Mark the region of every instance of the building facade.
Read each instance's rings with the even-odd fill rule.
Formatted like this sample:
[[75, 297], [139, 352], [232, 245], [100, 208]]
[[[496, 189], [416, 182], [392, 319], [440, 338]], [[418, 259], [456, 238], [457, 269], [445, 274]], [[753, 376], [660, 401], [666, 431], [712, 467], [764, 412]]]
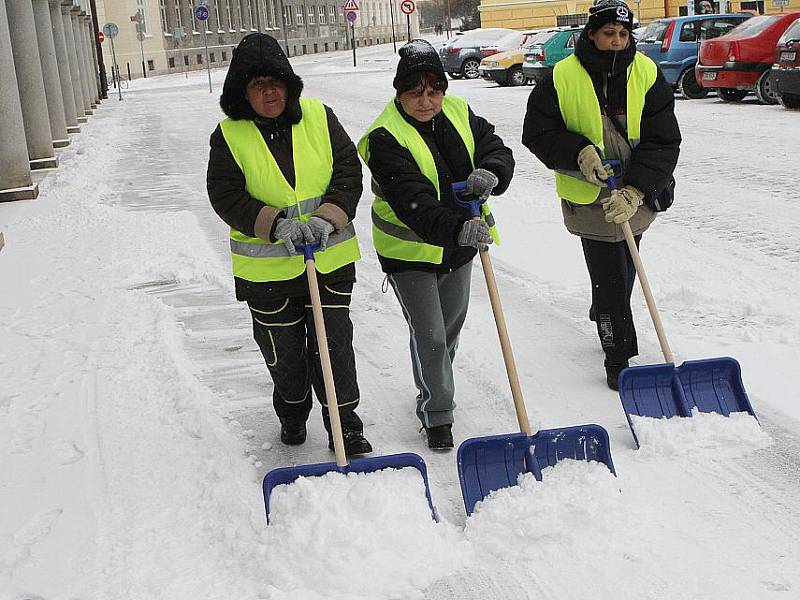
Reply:
[[[118, 25], [120, 32], [115, 39], [115, 51], [122, 78], [136, 78], [144, 75], [171, 73], [204, 68], [206, 60], [214, 67], [228, 65], [234, 48], [244, 36], [254, 32], [263, 32], [277, 38], [290, 57], [351, 48], [351, 29], [342, 9], [343, 0], [205, 0], [209, 15], [205, 23], [196, 19], [194, 13], [199, 0], [96, 0], [101, 23], [112, 22]], [[399, 0], [361, 0], [354, 25], [356, 47], [392, 42], [392, 19], [395, 21], [395, 38], [404, 40], [407, 36], [407, 19], [399, 11]], [[110, 43], [105, 42], [102, 47], [107, 65], [112, 64]], [[410, 20], [412, 36], [418, 35], [419, 28], [416, 12]], [[205, 46], [207, 41], [209, 53], [206, 59]]]
[[[481, 0], [480, 11], [482, 27], [506, 27], [516, 29], [532, 29], [562, 25], [579, 25], [585, 23], [592, 1], [546, 0]], [[642, 25], [659, 18], [699, 13], [698, 7], [701, 0], [643, 0], [639, 2], [627, 1]], [[783, 11], [800, 10], [800, 0], [788, 0], [787, 6], [782, 7], [783, 2], [779, 0], [716, 0], [712, 2], [716, 13], [733, 12], [750, 12], [756, 14], [769, 14]]]

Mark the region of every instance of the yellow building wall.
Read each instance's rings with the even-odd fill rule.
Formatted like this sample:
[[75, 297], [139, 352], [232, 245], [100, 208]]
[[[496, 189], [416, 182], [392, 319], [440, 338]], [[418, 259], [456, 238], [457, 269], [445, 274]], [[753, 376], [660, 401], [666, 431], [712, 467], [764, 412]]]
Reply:
[[[482, 0], [479, 8], [482, 27], [505, 27], [519, 30], [549, 27], [557, 25], [557, 15], [561, 15], [587, 13], [593, 1], [543, 0]], [[678, 16], [680, 7], [686, 6], [686, 0], [643, 0], [639, 3], [627, 2], [642, 25], [666, 16]], [[780, 13], [782, 9], [772, 6], [772, 0], [764, 0], [764, 14]], [[789, 0], [789, 4], [782, 12], [800, 10], [800, 0]], [[738, 12], [742, 10], [740, 0], [729, 1], [729, 12]]]

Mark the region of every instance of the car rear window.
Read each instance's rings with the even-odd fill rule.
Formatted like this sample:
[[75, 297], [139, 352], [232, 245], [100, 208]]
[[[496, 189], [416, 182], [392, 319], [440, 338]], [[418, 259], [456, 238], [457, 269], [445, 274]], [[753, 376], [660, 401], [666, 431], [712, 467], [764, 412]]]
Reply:
[[510, 33], [514, 33], [504, 29], [502, 30], [475, 30], [467, 32], [456, 41], [453, 45], [455, 47], [471, 47], [483, 45], [489, 45], [494, 43], [502, 37]]
[[782, 15], [763, 15], [754, 17], [744, 22], [732, 30], [729, 35], [737, 37], [750, 37], [759, 34], [782, 17]]
[[784, 44], [790, 40], [800, 40], [800, 19], [794, 22], [781, 37], [779, 43], [784, 43]]
[[701, 21], [700, 30], [700, 40], [713, 39], [726, 34], [745, 21], [747, 19], [719, 18], [714, 18]]
[[655, 21], [649, 24], [641, 36], [641, 41], [644, 43], [654, 43], [663, 41], [666, 30], [669, 24], [669, 21], [665, 21], [659, 20], [660, 21]]
[[500, 38], [494, 45], [504, 51], [511, 50], [518, 48], [525, 34], [518, 32], [512, 32]]
[[557, 31], [547, 31], [543, 32], [539, 32], [530, 36], [526, 42], [526, 47], [530, 47], [534, 45], [538, 45], [543, 44], [549, 40], [559, 32]]

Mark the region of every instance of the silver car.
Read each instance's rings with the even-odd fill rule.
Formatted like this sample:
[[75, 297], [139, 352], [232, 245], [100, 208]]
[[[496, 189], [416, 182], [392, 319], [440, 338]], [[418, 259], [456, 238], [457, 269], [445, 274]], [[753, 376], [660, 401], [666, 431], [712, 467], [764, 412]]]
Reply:
[[514, 31], [506, 28], [487, 28], [467, 31], [462, 35], [454, 37], [439, 49], [439, 55], [445, 70], [452, 78], [457, 79], [461, 78], [474, 79], [480, 76], [478, 69], [482, 57], [480, 50], [481, 46], [490, 46], [506, 35]]

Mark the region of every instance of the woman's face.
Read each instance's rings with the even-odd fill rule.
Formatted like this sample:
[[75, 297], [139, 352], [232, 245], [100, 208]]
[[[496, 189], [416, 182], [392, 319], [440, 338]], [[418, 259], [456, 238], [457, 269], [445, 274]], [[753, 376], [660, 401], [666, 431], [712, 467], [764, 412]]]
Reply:
[[608, 51], [619, 51], [625, 49], [628, 45], [630, 41], [630, 32], [623, 26], [617, 23], [608, 23], [597, 30], [588, 32], [588, 36], [599, 50]]
[[247, 84], [246, 91], [246, 97], [252, 108], [260, 117], [267, 118], [276, 118], [282, 114], [285, 108], [288, 94], [286, 84], [280, 80], [267, 76], [256, 76]]
[[428, 122], [441, 112], [444, 91], [433, 88], [424, 84], [420, 84], [417, 88], [402, 93], [398, 97], [404, 111], [411, 117], [420, 122]]

